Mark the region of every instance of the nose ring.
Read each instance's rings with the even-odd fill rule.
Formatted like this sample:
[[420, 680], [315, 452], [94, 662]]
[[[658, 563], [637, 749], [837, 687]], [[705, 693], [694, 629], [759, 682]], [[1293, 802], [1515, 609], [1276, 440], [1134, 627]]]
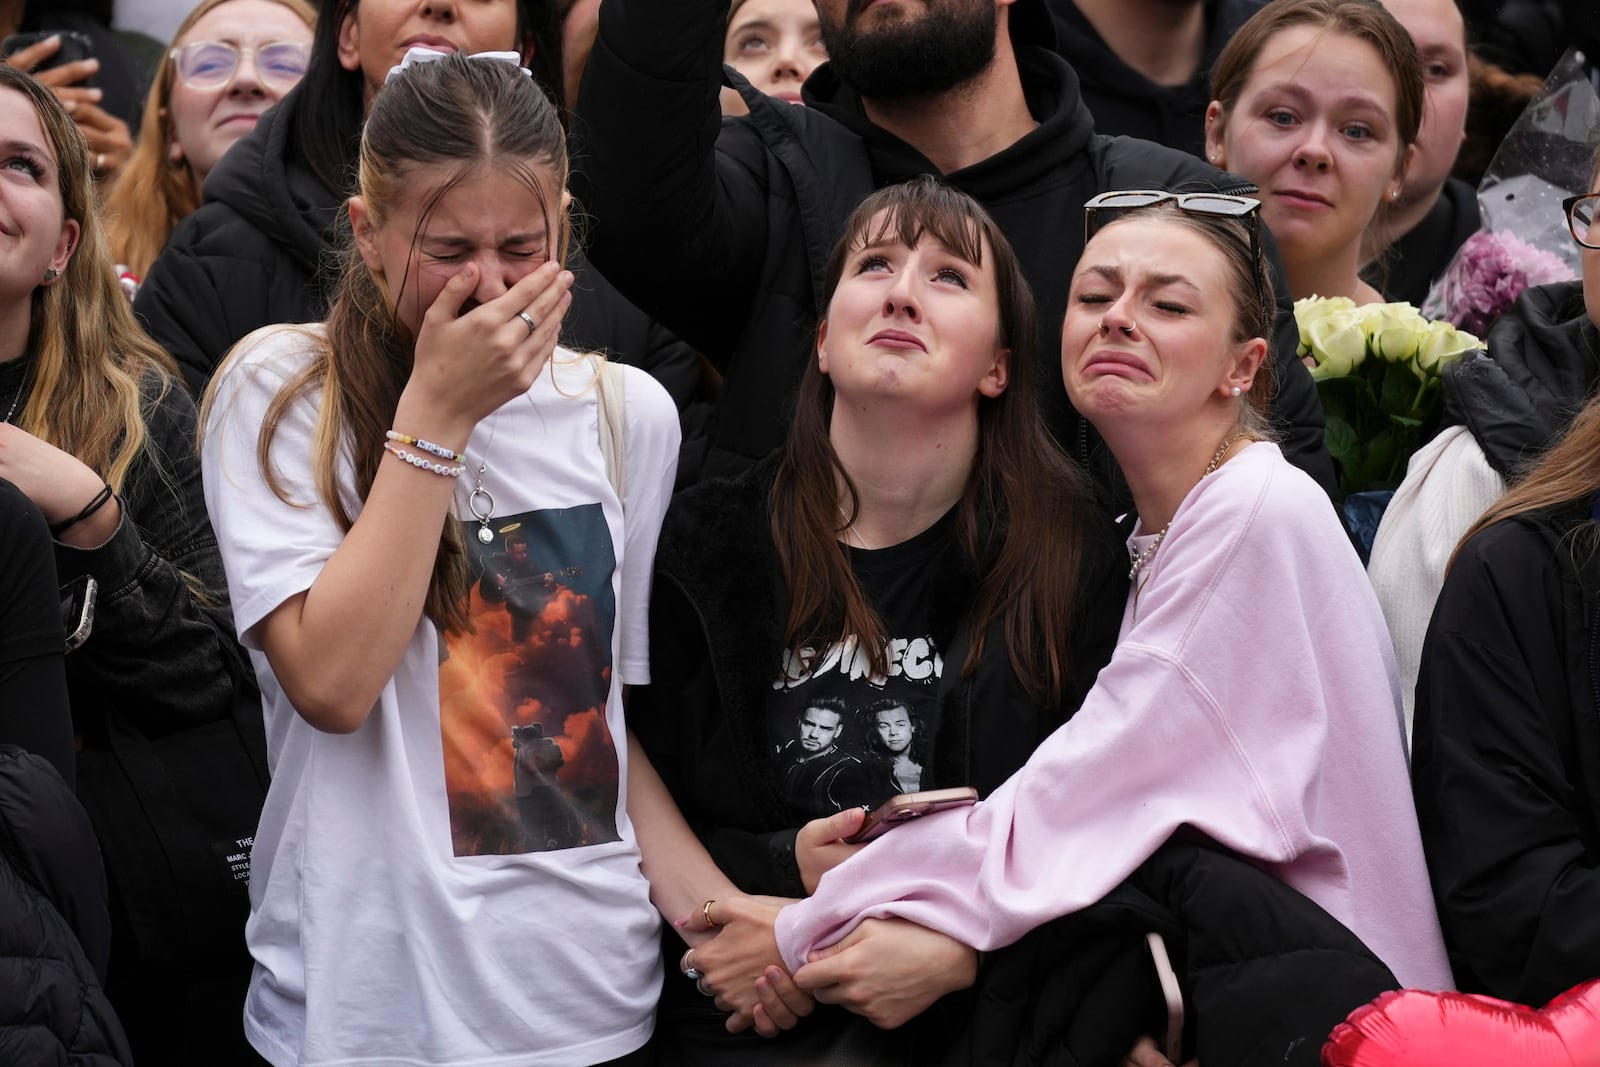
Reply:
[[[1131, 336], [1137, 328], [1137, 322], [1131, 320], [1126, 324], [1117, 328], [1126, 335]], [[1110, 327], [1103, 318], [1098, 326], [1101, 333], [1110, 333]]]

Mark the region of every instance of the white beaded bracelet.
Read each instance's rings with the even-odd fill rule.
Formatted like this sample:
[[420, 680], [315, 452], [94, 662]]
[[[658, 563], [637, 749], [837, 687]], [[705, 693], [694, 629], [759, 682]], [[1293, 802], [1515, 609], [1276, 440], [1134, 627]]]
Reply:
[[464, 466], [449, 466], [428, 459], [399, 447], [391, 442], [386, 441], [383, 446], [384, 450], [411, 465], [445, 477], [458, 478], [464, 472]]
[[414, 446], [441, 458], [458, 462], [464, 462], [465, 456], [446, 447], [401, 433], [392, 429], [385, 432], [388, 441]]

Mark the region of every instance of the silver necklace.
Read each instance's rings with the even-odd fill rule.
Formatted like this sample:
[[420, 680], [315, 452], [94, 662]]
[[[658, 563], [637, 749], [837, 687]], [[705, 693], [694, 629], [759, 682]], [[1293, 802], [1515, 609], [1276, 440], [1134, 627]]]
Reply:
[[[1157, 533], [1151, 542], [1143, 551], [1132, 557], [1132, 563], [1128, 575], [1129, 581], [1133, 580], [1141, 569], [1153, 555], [1169, 531], [1171, 525], [1170, 521]], [[1215, 472], [1222, 462], [1229, 449], [1238, 441], [1242, 439], [1256, 440], [1252, 435], [1241, 432], [1225, 438], [1202, 473], [1201, 480]]]
[[0, 419], [0, 423], [10, 423], [18, 408], [22, 397], [23, 390], [20, 382], [17, 394], [14, 397], [4, 419]]
[[469, 495], [468, 504], [469, 510], [479, 524], [477, 539], [484, 545], [490, 545], [494, 539], [494, 532], [489, 525], [495, 514], [496, 503], [492, 493], [484, 486], [484, 475], [487, 471], [486, 458], [497, 429], [498, 409], [493, 417], [496, 421], [491, 427], [489, 438], [480, 457], [474, 477], [474, 485]]
[[855, 544], [863, 550], [872, 551], [855, 528], [855, 523], [849, 520], [841, 503], [838, 507], [839, 516], [846, 524], [842, 530], [845, 536], [845, 542], [848, 546], [853, 538]]

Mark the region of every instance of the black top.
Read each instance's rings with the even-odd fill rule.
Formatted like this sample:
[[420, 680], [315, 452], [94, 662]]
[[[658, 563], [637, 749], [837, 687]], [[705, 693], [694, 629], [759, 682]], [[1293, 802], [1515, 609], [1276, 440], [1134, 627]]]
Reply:
[[[927, 530], [898, 545], [878, 549], [848, 548], [851, 564], [865, 596], [887, 628], [887, 674], [873, 674], [868, 655], [855, 637], [785, 651], [767, 703], [768, 739], [773, 757], [769, 766], [799, 823], [853, 806], [873, 807], [894, 794], [938, 787], [934, 780], [933, 740], [938, 734], [938, 700], [944, 664], [939, 638], [931, 632], [932, 562], [951, 545], [952, 518], [949, 514]], [[907, 757], [905, 779], [897, 779], [893, 769], [900, 756]]]
[[1122, 135], [1146, 139], [1205, 158], [1204, 116], [1210, 99], [1210, 73], [1222, 50], [1237, 29], [1264, 5], [1265, 0], [1208, 0], [1204, 5], [1206, 35], [1200, 66], [1186, 83], [1176, 86], [1158, 85], [1127, 65], [1111, 48], [1072, 0], [1049, 0], [1057, 37], [1057, 51], [1068, 60], [1079, 77], [1083, 99], [1094, 119], [1095, 132], [1105, 135]]
[[1428, 213], [1411, 229], [1394, 242], [1383, 256], [1363, 274], [1391, 301], [1402, 301], [1421, 307], [1432, 285], [1445, 271], [1458, 249], [1480, 227], [1481, 219], [1475, 188], [1458, 179], [1450, 177]]
[[93, 81], [104, 93], [99, 106], [128, 125], [130, 133], [136, 140], [139, 134], [148, 83], [137, 62], [110, 28], [87, 14], [58, 11], [54, 4], [32, 0], [22, 22], [21, 31], [73, 31], [85, 34], [93, 41], [94, 55], [101, 63]]
[[1418, 679], [1412, 767], [1419, 823], [1454, 976], [1460, 988], [1535, 1006], [1600, 973], [1600, 694], [1596, 669], [1600, 560], [1596, 555], [1590, 501], [1503, 521], [1479, 533], [1462, 548], [1444, 583], [1424, 645]]

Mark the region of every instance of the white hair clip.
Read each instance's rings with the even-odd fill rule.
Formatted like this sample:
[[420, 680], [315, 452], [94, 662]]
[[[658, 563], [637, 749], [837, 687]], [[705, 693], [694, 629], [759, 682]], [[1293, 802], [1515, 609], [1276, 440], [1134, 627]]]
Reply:
[[[451, 53], [421, 46], [409, 48], [399, 65], [391, 68], [385, 79], [386, 85], [411, 66], [433, 61], [443, 58]], [[468, 58], [491, 60], [505, 62], [517, 67], [525, 75], [532, 78], [532, 73], [529, 68], [521, 66], [521, 58], [518, 53], [511, 51], [486, 51], [470, 54]]]

